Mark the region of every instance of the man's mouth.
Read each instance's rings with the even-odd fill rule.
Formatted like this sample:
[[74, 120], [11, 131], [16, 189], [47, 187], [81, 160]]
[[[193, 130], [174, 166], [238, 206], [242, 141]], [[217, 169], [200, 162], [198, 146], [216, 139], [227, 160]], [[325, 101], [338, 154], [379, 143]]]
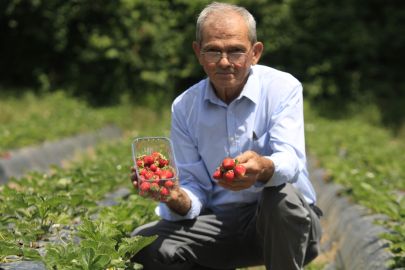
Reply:
[[219, 71], [215, 71], [214, 74], [233, 74], [234, 72], [230, 70], [217, 70]]

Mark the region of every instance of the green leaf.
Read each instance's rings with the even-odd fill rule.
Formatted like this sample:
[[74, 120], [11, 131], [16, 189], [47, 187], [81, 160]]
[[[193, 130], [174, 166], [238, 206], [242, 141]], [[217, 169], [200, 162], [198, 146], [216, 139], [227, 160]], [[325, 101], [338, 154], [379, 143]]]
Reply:
[[46, 198], [45, 199], [44, 204], [45, 206], [49, 206], [54, 207], [59, 204], [65, 204], [69, 203], [69, 196], [65, 195], [55, 195], [57, 196], [53, 196]]
[[83, 268], [88, 269], [102, 269], [102, 266], [108, 263], [110, 259], [109, 258], [108, 256], [104, 255], [96, 255], [95, 250], [92, 248], [84, 248], [80, 253], [78, 259]]
[[96, 202], [88, 200], [84, 200], [81, 204], [80, 206], [87, 207], [98, 207], [98, 204]]
[[118, 259], [119, 258], [119, 254], [116, 251], [115, 247], [111, 246], [103, 245], [99, 246], [98, 246], [97, 250], [97, 254], [104, 254], [109, 256], [114, 259]]
[[101, 235], [100, 234], [96, 232], [97, 227], [96, 226], [92, 221], [85, 219], [83, 219], [84, 224], [81, 224], [75, 227], [81, 233], [79, 234], [74, 234], [80, 236], [84, 236], [89, 239], [97, 242], [101, 239]]
[[64, 213], [61, 213], [58, 217], [56, 214], [52, 213], [50, 213], [47, 217], [54, 221], [54, 223], [60, 224], [64, 226], [65, 226], [71, 223], [72, 218], [68, 215]]
[[98, 231], [102, 234], [101, 235], [108, 237], [112, 237], [116, 235], [119, 235], [120, 233], [117, 229], [109, 227], [105, 222], [101, 222], [98, 227]]
[[22, 250], [18, 243], [12, 240], [1, 240], [0, 243], [0, 255], [22, 255]]
[[84, 194], [70, 194], [70, 198], [71, 198], [70, 204], [75, 207], [78, 206], [83, 202], [84, 198]]
[[3, 184], [2, 187], [2, 191], [5, 197], [13, 198], [18, 197], [23, 197], [23, 194], [20, 192], [12, 188], [11, 188], [7, 185]]
[[31, 230], [31, 234], [35, 234], [33, 235], [39, 234], [43, 234], [46, 232], [43, 230]]
[[53, 266], [58, 264], [58, 263], [61, 259], [61, 254], [55, 249], [50, 249], [52, 250], [48, 250], [44, 258], [47, 263]]
[[31, 243], [29, 242], [33, 242], [36, 241], [36, 237], [34, 235], [30, 234], [26, 234], [21, 237], [21, 238], [23, 241], [25, 245], [29, 245]]
[[[118, 251], [121, 256], [122, 257], [126, 257], [129, 259], [131, 258], [144, 247], [148, 245], [157, 239], [158, 235], [150, 237], [146, 237], [136, 236], [132, 238], [122, 238], [122, 241], [119, 246], [119, 250]], [[127, 254], [130, 256], [125, 256]]]
[[25, 247], [23, 249], [23, 256], [26, 258], [37, 261], [42, 261], [43, 259], [42, 257], [37, 250], [31, 248]]
[[24, 218], [26, 216], [30, 216], [30, 214], [26, 209], [20, 208], [18, 209], [16, 209], [15, 212], [20, 216]]
[[24, 201], [29, 203], [32, 204], [37, 204], [41, 205], [43, 202], [43, 200], [40, 196], [36, 195], [27, 195], [25, 196], [24, 197]]
[[22, 197], [16, 197], [14, 198], [10, 198], [9, 203], [15, 208], [22, 208], [24, 209], [29, 207], [29, 205], [26, 201], [25, 203]]
[[92, 240], [85, 240], [87, 239], [80, 241], [80, 245], [86, 248], [94, 248], [92, 249], [97, 250], [98, 248], [98, 243], [100, 243]]
[[3, 225], [11, 223], [18, 223], [22, 221], [17, 217], [13, 216], [9, 216], [7, 217], [3, 217], [3, 218], [0, 222]]

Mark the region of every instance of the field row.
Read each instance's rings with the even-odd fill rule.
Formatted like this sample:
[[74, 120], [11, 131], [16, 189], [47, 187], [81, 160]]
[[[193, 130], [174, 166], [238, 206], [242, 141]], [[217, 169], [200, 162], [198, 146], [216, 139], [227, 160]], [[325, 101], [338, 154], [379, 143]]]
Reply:
[[[133, 164], [131, 145], [136, 136], [143, 137], [165, 133], [171, 123], [160, 117], [154, 118], [154, 113], [150, 111], [150, 119], [158, 119], [157, 126], [145, 126], [143, 121], [132, 122], [124, 132], [124, 137], [116, 141], [100, 143], [94, 150], [77, 157], [79, 161], [69, 163], [67, 168], [52, 167], [50, 172], [30, 172], [23, 178], [11, 178], [10, 184], [0, 186], [0, 263], [18, 263], [24, 258], [42, 262], [47, 269], [51, 269], [55, 266], [59, 269], [122, 269], [127, 266], [133, 269], [142, 269], [141, 265], [128, 260], [139, 250], [153, 241], [158, 236], [149, 238], [141, 237], [130, 238], [129, 234], [138, 226], [159, 219], [153, 212], [156, 203], [143, 201], [134, 190], [129, 180], [130, 168]], [[108, 207], [100, 206], [99, 202], [107, 198], [110, 193], [124, 187], [132, 191], [129, 195], [121, 199], [119, 204]], [[118, 117], [124, 117], [119, 109], [113, 113]], [[58, 236], [58, 243], [48, 241], [54, 236]], [[70, 228], [67, 238], [62, 236]], [[79, 237], [80, 241], [73, 241], [74, 237]], [[43, 250], [47, 251], [45, 256], [41, 256]], [[13, 122], [9, 122], [8, 127], [12, 126]], [[26, 129], [25, 137], [30, 132]], [[79, 128], [73, 132], [80, 132]]]

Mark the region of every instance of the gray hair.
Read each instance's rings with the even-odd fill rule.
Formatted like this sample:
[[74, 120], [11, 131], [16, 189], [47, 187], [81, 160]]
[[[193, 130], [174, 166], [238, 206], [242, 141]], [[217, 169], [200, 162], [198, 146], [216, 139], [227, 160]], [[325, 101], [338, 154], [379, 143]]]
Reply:
[[196, 39], [197, 43], [201, 45], [202, 41], [203, 33], [203, 26], [206, 22], [208, 18], [212, 15], [222, 16], [228, 12], [234, 12], [241, 16], [245, 21], [247, 25], [248, 29], [248, 38], [251, 42], [253, 46], [257, 41], [256, 28], [256, 22], [253, 16], [243, 7], [238, 7], [238, 6], [226, 3], [213, 2], [205, 7], [203, 11], [200, 14], [197, 21], [196, 34]]

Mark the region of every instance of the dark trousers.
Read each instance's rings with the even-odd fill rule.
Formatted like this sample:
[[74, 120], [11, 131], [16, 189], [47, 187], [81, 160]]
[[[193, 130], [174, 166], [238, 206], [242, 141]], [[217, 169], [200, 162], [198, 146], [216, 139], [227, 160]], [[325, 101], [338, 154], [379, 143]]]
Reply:
[[231, 210], [215, 213], [207, 211], [195, 219], [172, 222], [163, 220], [144, 225], [136, 229], [132, 235], [150, 236], [159, 235], [156, 240], [136, 254], [132, 260], [143, 265], [145, 270], [168, 270], [233, 269], [261, 265], [265, 265], [267, 270], [291, 270], [300, 269], [316, 257], [319, 252], [319, 244], [322, 233], [321, 221], [317, 215], [306, 202], [300, 190], [288, 183], [280, 186], [264, 188], [258, 203], [247, 205], [239, 205]]

